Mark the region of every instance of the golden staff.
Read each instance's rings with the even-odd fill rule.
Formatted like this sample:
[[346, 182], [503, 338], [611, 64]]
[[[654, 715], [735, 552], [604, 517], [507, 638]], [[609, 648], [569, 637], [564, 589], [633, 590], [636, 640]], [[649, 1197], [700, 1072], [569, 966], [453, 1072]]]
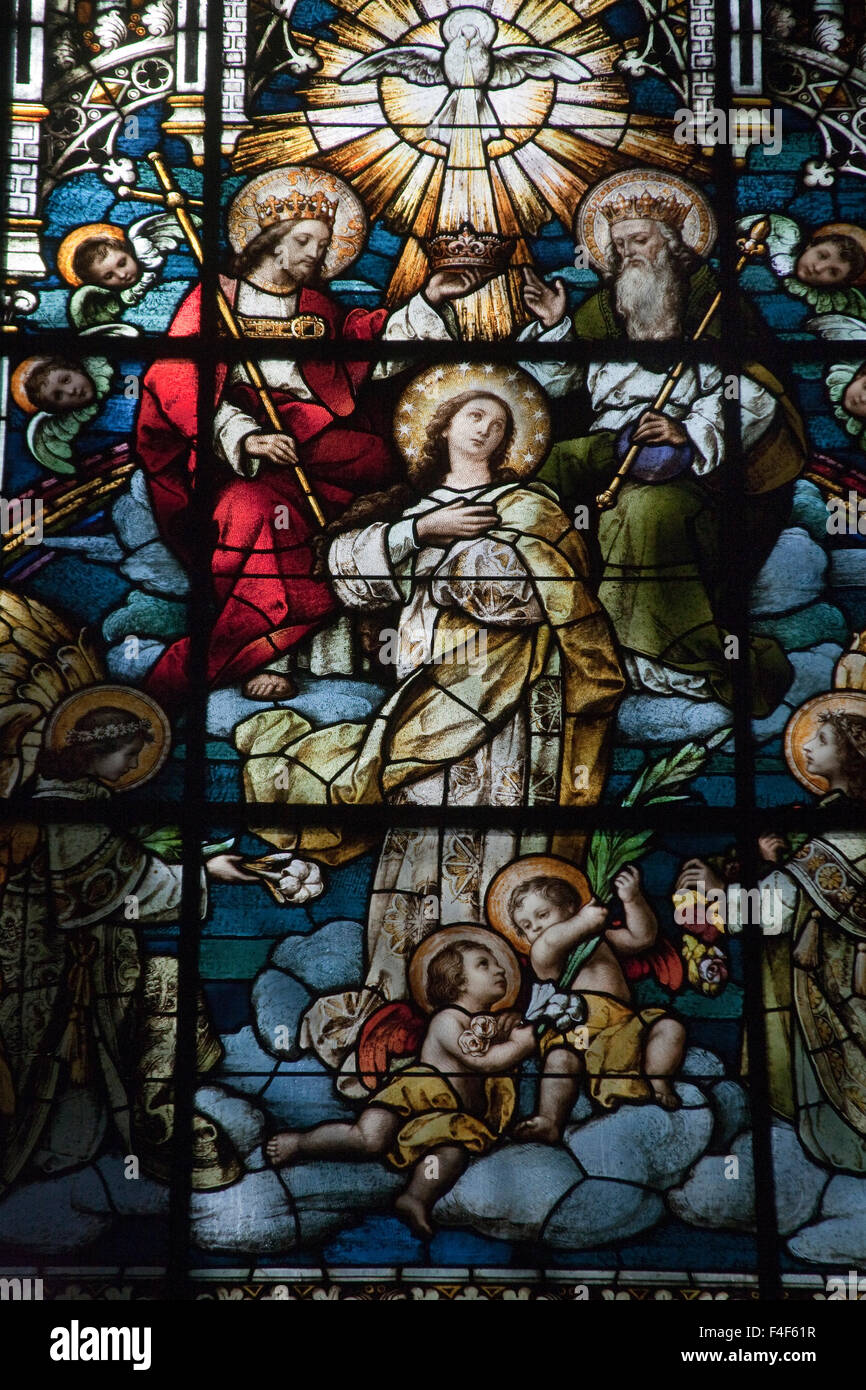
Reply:
[[[175, 185], [160, 152], [151, 152], [147, 156], [164, 191], [164, 195], [143, 192], [125, 185], [122, 197], [132, 197], [161, 202], [174, 213], [193, 254], [199, 265], [203, 265], [203, 251], [197, 231], [187, 208], [192, 203], [199, 205], [196, 200], [190, 199]], [[277, 434], [286, 432], [267, 385], [257, 365], [246, 358], [242, 364], [272, 426]], [[319, 525], [325, 527], [325, 516], [300, 463], [294, 463], [294, 472]], [[217, 286], [217, 305], [228, 332], [239, 342], [244, 336], [233, 311], [221, 289]]]
[[[751, 225], [748, 238], [739, 240], [737, 244], [742, 253], [735, 266], [735, 273], [739, 275], [751, 258], [766, 254], [765, 239], [770, 231], [770, 223], [765, 217]], [[614, 505], [619, 490], [626, 478], [643, 446], [639, 444], [631, 444], [618, 470], [607, 489], [596, 497], [596, 503], [600, 510], [606, 510]], [[650, 408], [651, 412], [661, 410], [670, 398], [687, 364], [681, 360], [670, 372]], [[720, 289], [715, 295], [702, 320], [692, 336], [691, 342], [698, 341], [704, 334], [721, 302], [722, 294]]]

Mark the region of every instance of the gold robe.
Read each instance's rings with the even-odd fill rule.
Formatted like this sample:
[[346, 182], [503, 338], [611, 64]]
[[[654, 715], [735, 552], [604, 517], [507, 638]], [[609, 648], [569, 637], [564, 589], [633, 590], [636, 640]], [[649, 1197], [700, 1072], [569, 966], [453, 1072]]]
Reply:
[[[376, 608], [402, 601], [398, 646], [398, 687], [368, 722], [343, 722], [315, 731], [292, 710], [272, 710], [254, 716], [235, 730], [249, 801], [317, 805], [416, 804], [455, 807], [447, 828], [388, 832], [381, 850], [368, 916], [368, 975], [363, 991], [317, 1000], [302, 1024], [301, 1041], [336, 1068], [348, 1057], [364, 1022], [382, 1003], [407, 996], [406, 961], [414, 946], [442, 922], [482, 922], [485, 890], [494, 873], [518, 853], [548, 850], [579, 859], [585, 837], [460, 828], [459, 806], [593, 805], [600, 799], [608, 767], [611, 721], [625, 687], [609, 623], [588, 585], [589, 567], [586, 545], [546, 487], [498, 484], [468, 494], [473, 502], [492, 502], [500, 515], [500, 525], [482, 537], [441, 548], [412, 549], [396, 560], [385, 522], [338, 537], [328, 559], [341, 601], [353, 607]], [[310, 823], [296, 836], [278, 827], [260, 832], [280, 848], [294, 848], [328, 864], [340, 864], [377, 844], [377, 836], [321, 829]], [[412, 517], [455, 498], [448, 489], [439, 489], [407, 512]], [[353, 1076], [341, 1089], [365, 1094]]]

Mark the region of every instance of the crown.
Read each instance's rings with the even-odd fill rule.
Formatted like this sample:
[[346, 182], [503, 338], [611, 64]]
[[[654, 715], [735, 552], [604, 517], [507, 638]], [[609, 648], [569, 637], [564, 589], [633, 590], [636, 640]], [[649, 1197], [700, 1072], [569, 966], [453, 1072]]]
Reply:
[[285, 196], [279, 197], [272, 195], [261, 202], [255, 202], [254, 207], [256, 217], [262, 229], [283, 221], [320, 220], [333, 229], [339, 206], [338, 199], [330, 200], [321, 192], [305, 192], [301, 190], [295, 190]]
[[72, 746], [109, 742], [119, 738], [128, 738], [150, 732], [149, 722], [141, 718], [135, 717], [128, 721], [103, 725], [99, 728], [92, 730], [72, 729], [67, 732], [65, 738], [66, 744]]
[[425, 241], [425, 248], [432, 272], [443, 269], [476, 269], [491, 273], [499, 273], [506, 267], [516, 244], [516, 238], [489, 232], [478, 232], [470, 222], [464, 221], [458, 230], [439, 233]]
[[657, 220], [681, 229], [690, 211], [690, 205], [677, 199], [673, 194], [655, 196], [645, 189], [642, 193], [626, 196], [618, 194], [603, 204], [600, 211], [610, 224], [624, 220]]

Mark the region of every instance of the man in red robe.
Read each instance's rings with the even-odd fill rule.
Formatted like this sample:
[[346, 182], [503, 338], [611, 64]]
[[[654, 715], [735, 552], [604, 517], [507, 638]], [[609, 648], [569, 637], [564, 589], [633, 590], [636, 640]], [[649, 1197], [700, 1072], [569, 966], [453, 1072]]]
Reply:
[[[213, 450], [220, 461], [214, 487], [215, 538], [211, 571], [218, 611], [210, 636], [206, 677], [211, 688], [242, 682], [246, 697], [265, 700], [290, 698], [295, 688], [284, 668], [286, 654], [334, 613], [337, 606], [328, 584], [312, 576], [316, 520], [293, 469], [299, 462], [328, 521], [340, 515], [355, 499], [395, 481], [395, 466], [385, 439], [386, 426], [359, 403], [359, 392], [370, 374], [373, 363], [261, 358], [258, 363], [284, 427], [276, 433], [242, 367], [217, 364]], [[389, 313], [345, 308], [325, 291], [319, 279], [332, 241], [335, 207], [322, 194], [300, 194], [284, 200], [282, 219], [268, 221], [234, 260], [234, 279], [222, 279], [222, 290], [249, 338], [324, 337], [368, 342], [382, 333]], [[197, 367], [193, 361], [157, 361], [145, 375], [134, 448], [147, 474], [154, 513], [163, 538], [188, 568], [193, 563], [194, 539], [190, 533], [190, 492], [196, 466]], [[147, 688], [164, 705], [177, 708], [189, 690], [190, 638], [172, 643], [148, 675]], [[422, 295], [427, 305], [439, 305], [471, 291], [485, 278], [475, 271], [439, 272], [430, 277]], [[173, 338], [197, 334], [200, 322], [200, 287], [181, 304], [168, 332]]]

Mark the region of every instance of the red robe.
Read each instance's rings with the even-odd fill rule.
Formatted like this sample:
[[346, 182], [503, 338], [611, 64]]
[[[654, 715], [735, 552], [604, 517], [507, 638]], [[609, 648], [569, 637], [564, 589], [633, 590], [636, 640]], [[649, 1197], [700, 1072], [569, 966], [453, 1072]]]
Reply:
[[[218, 478], [215, 490], [212, 578], [218, 612], [211, 632], [207, 665], [208, 685], [215, 688], [243, 681], [292, 648], [334, 612], [337, 606], [327, 583], [311, 578], [313, 558], [311, 540], [318, 526], [292, 469], [261, 461], [255, 478], [243, 478], [211, 456]], [[314, 399], [301, 402], [275, 389], [270, 392], [287, 430], [297, 442], [299, 461], [328, 521], [341, 514], [356, 497], [388, 485], [394, 477], [393, 461], [382, 434], [357, 406], [357, 393], [371, 370], [372, 363], [310, 360], [299, 367]], [[166, 360], [155, 363], [145, 375], [135, 437], [135, 452], [146, 473], [155, 516], [163, 539], [189, 569], [193, 563], [188, 505], [196, 467], [197, 366], [193, 361]], [[296, 313], [316, 314], [325, 321], [328, 338], [370, 340], [380, 332], [388, 311], [346, 310], [320, 290], [301, 288]], [[148, 675], [146, 687], [162, 704], [176, 707], [189, 691], [189, 637], [171, 644]], [[256, 392], [241, 384], [227, 389], [228, 364], [219, 362], [216, 369], [216, 402], [228, 391], [230, 399], [272, 432]], [[198, 286], [181, 305], [169, 329], [169, 336], [189, 336], [199, 331], [201, 290]], [[221, 281], [229, 303], [236, 299], [237, 281]]]

